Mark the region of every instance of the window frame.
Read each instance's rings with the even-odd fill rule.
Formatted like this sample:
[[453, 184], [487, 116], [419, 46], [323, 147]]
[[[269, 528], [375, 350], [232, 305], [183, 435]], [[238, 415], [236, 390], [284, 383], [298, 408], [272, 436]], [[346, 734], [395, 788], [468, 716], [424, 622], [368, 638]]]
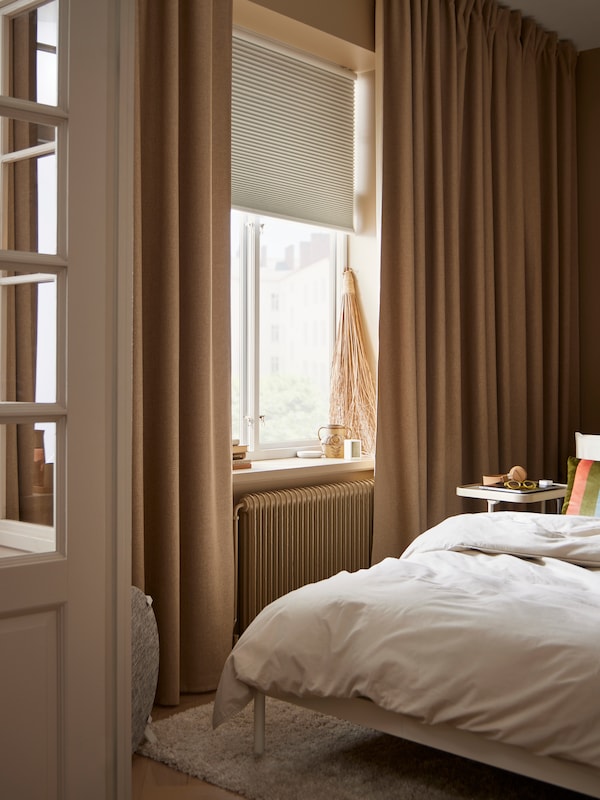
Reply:
[[[265, 215], [250, 213], [244, 210], [231, 209], [240, 215], [240, 288], [237, 309], [233, 308], [233, 314], [237, 313], [239, 321], [239, 346], [240, 362], [239, 411], [237, 421], [232, 419], [234, 429], [239, 429], [241, 442], [248, 445], [249, 456], [253, 461], [294, 457], [299, 449], [319, 447], [318, 430], [320, 424], [326, 424], [327, 420], [322, 420], [315, 426], [314, 437], [267, 443], [261, 440], [260, 432], [262, 424], [268, 424], [260, 406], [260, 237], [261, 220], [274, 219]], [[347, 261], [348, 233], [333, 229], [320, 228], [332, 235], [328, 284], [328, 290], [330, 298], [330, 313], [327, 322], [329, 359], [330, 363], [333, 356], [340, 302], [341, 277]], [[289, 220], [297, 224], [304, 224], [311, 229], [320, 229], [316, 225]], [[270, 310], [272, 306], [272, 298], [268, 296], [267, 301]]]
[[[239, 275], [240, 297], [238, 306], [232, 308], [232, 335], [240, 338], [232, 360], [232, 434], [246, 445], [253, 461], [294, 457], [299, 449], [320, 448], [318, 428], [329, 421], [331, 370], [341, 301], [342, 273], [348, 265], [350, 238], [355, 233], [358, 141], [357, 134], [358, 69], [324, 53], [314, 54], [299, 46], [235, 26], [233, 31], [232, 146], [232, 211], [246, 216], [248, 225], [260, 226], [260, 219], [278, 219], [332, 233], [328, 290], [330, 303], [325, 335], [319, 320], [318, 333], [303, 340], [317, 348], [327, 335], [328, 369], [318, 357], [306, 357], [304, 374], [313, 373], [321, 410], [308, 439], [266, 442], [261, 434], [262, 422], [268, 426], [267, 409], [260, 409], [260, 360], [274, 357], [277, 347], [268, 355], [261, 347], [260, 239], [244, 224], [239, 240], [245, 266]], [[271, 299], [265, 297], [265, 314], [275, 313]], [[282, 350], [286, 347], [287, 326], [281, 325]], [[234, 367], [239, 374], [239, 388], [233, 383]], [[232, 251], [232, 277], [235, 255]]]

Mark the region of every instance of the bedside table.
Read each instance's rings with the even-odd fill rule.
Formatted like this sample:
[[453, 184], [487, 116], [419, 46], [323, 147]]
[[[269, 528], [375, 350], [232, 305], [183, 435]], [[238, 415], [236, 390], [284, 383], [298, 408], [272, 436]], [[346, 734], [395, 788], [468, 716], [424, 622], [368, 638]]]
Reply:
[[560, 513], [563, 499], [566, 493], [567, 485], [555, 483], [551, 487], [527, 490], [487, 487], [477, 484], [471, 484], [456, 487], [456, 495], [464, 497], [487, 500], [488, 512], [494, 511], [496, 506], [499, 502], [512, 503], [522, 503], [526, 504], [540, 502], [544, 514], [546, 509], [546, 500], [556, 500], [556, 511]]

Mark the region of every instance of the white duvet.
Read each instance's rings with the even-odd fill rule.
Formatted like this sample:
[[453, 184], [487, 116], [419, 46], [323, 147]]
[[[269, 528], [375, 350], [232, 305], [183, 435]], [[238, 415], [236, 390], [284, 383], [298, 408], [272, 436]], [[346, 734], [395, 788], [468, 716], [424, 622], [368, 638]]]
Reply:
[[565, 758], [600, 767], [600, 519], [520, 512], [496, 512], [453, 516], [417, 538], [399, 559], [388, 558], [367, 570], [344, 573], [297, 590], [269, 604], [245, 631], [226, 662], [216, 696], [213, 722], [216, 727], [247, 704], [256, 688], [268, 693], [284, 692], [300, 696], [366, 697], [385, 709], [403, 713], [429, 724], [444, 723], [525, 748], [534, 753]]

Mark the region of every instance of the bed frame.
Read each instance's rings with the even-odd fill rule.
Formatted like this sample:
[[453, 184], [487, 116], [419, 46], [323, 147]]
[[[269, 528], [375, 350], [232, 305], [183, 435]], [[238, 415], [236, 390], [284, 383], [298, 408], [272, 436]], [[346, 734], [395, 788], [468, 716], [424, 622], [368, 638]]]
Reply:
[[[538, 756], [513, 745], [486, 739], [474, 733], [453, 728], [447, 725], [427, 725], [407, 716], [384, 710], [368, 700], [358, 698], [352, 699], [299, 697], [283, 694], [268, 695], [303, 707], [450, 753], [588, 795], [594, 798], [600, 798], [600, 769], [552, 757]], [[254, 752], [258, 755], [263, 754], [265, 747], [265, 695], [257, 691], [254, 698]]]

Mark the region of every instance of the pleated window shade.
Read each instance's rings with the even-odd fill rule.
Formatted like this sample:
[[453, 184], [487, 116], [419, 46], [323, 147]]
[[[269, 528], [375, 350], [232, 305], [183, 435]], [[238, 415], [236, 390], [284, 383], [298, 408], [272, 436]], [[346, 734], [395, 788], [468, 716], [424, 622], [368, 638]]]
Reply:
[[235, 34], [233, 43], [232, 130], [232, 204], [235, 208], [349, 231], [353, 229], [354, 166], [354, 115], [355, 75], [349, 71], [318, 64], [246, 37]]

